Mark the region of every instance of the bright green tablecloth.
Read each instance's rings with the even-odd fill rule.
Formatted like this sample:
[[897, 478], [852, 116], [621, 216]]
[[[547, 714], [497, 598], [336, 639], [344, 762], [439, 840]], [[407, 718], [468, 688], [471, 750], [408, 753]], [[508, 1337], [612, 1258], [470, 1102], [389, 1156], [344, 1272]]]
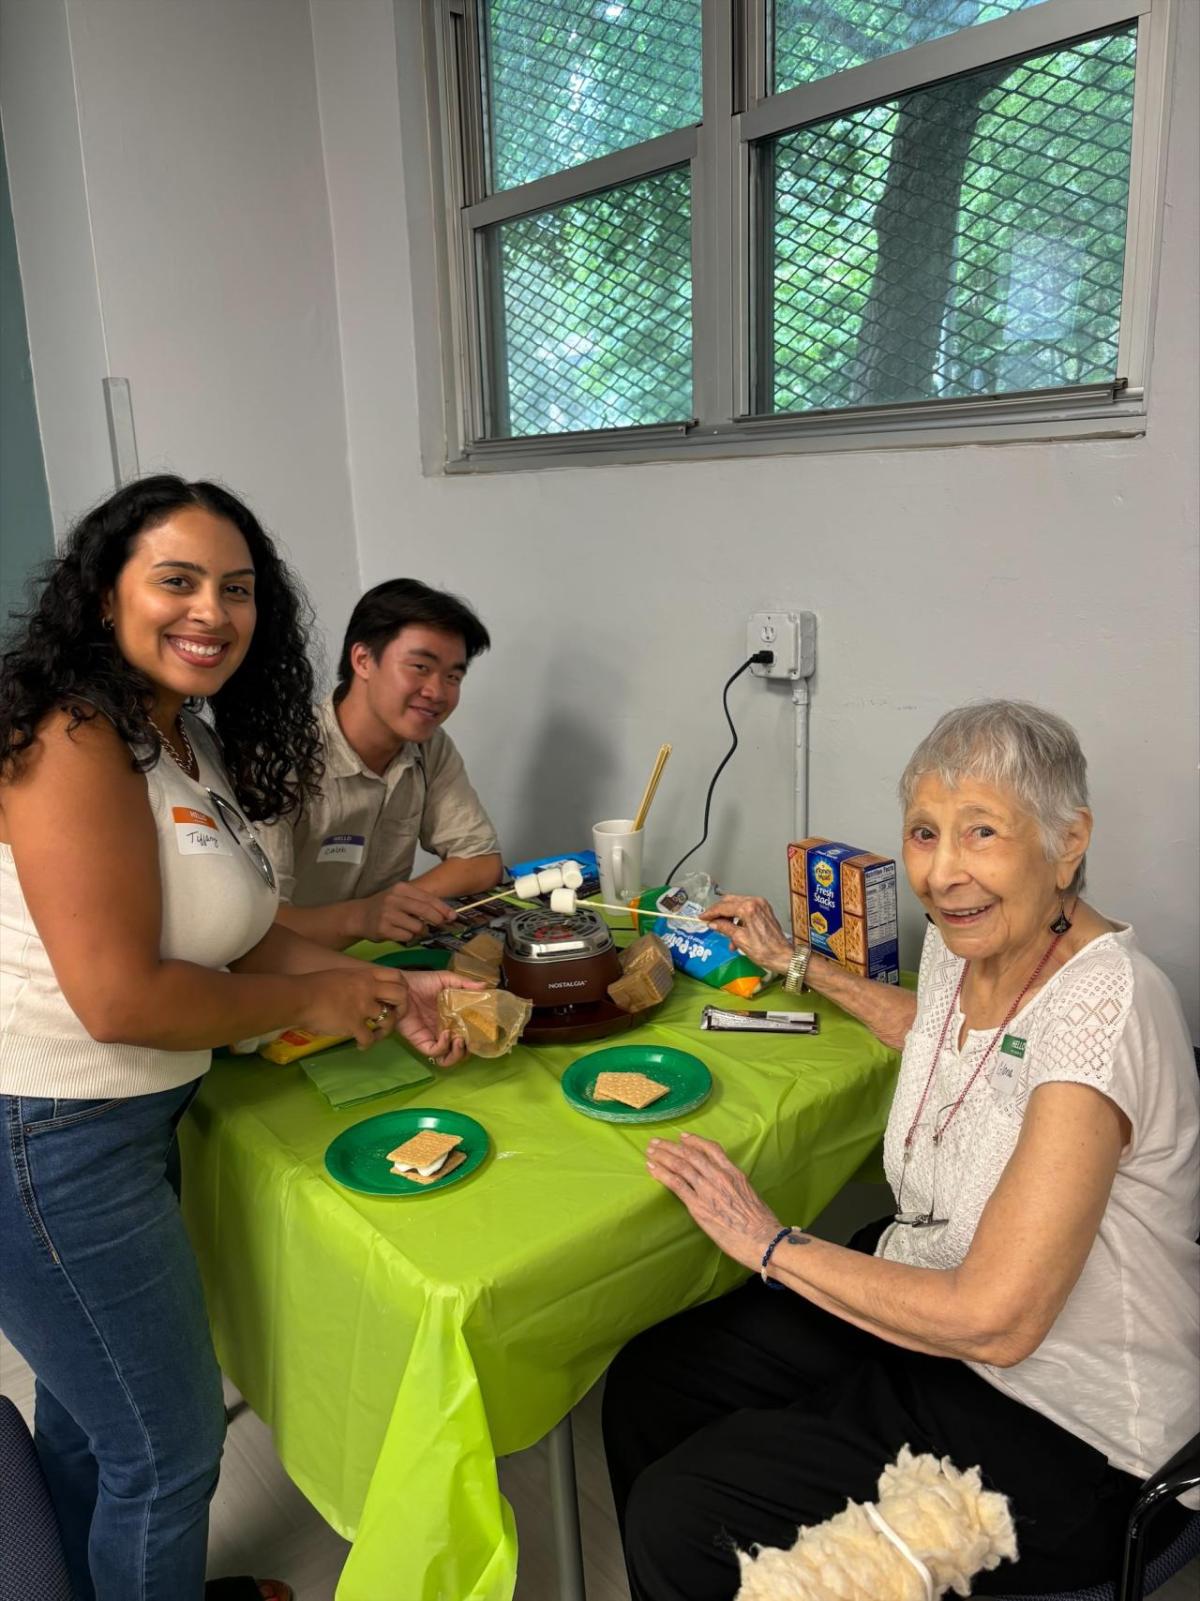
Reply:
[[[714, 1075], [714, 1095], [680, 1125], [720, 1141], [785, 1222], [809, 1222], [858, 1168], [879, 1139], [894, 1085], [896, 1058], [862, 1028], [816, 996], [804, 1000], [823, 1014], [817, 1038], [700, 1033], [701, 1007], [730, 999], [682, 977], [651, 1023], [613, 1040], [568, 1047], [522, 1047], [498, 1062], [471, 1060], [428, 1084], [337, 1112], [298, 1070], [244, 1058], [216, 1062], [183, 1128], [184, 1210], [201, 1265], [221, 1364], [274, 1434], [285, 1469], [331, 1525], [354, 1543], [337, 1594], [342, 1601], [510, 1601], [515, 1578], [516, 1538], [511, 1511], [498, 1490], [494, 1459], [535, 1444], [585, 1394], [623, 1343], [646, 1326], [731, 1288], [743, 1274], [692, 1223], [679, 1202], [644, 1172], [645, 1144], [676, 1124], [631, 1129], [585, 1118], [570, 1109], [558, 1088], [562, 1072], [579, 1054], [608, 1044], [644, 1041], [678, 1046], [702, 1057]], [[342, 1190], [325, 1174], [322, 1155], [333, 1137], [368, 1114], [415, 1104], [466, 1111], [486, 1127], [493, 1145], [486, 1163], [463, 1184], [418, 1198], [377, 1199]], [[792, 1004], [772, 991], [773, 1007]]]

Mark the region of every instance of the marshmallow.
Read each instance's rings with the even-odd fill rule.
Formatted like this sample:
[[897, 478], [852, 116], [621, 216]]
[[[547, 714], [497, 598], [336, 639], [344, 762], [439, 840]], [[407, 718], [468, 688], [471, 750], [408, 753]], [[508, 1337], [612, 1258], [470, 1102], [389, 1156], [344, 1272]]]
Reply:
[[535, 872], [517, 877], [514, 883], [513, 892], [517, 899], [530, 900], [536, 899], [539, 893], [538, 876]]
[[582, 887], [584, 874], [580, 865], [577, 861], [567, 861], [562, 864], [563, 883], [564, 887], [577, 890]]
[[577, 899], [575, 889], [560, 886], [552, 890], [550, 896], [550, 907], [553, 912], [572, 916], [576, 911]]
[[555, 890], [563, 887], [563, 874], [561, 866], [553, 866], [538, 872], [537, 877], [538, 889], [541, 894], [549, 894]]
[[429, 1177], [438, 1172], [444, 1165], [450, 1152], [445, 1152], [433, 1162], [425, 1165], [420, 1165], [398, 1162], [393, 1162], [391, 1169], [392, 1174], [402, 1175], [414, 1171], [422, 1177]]

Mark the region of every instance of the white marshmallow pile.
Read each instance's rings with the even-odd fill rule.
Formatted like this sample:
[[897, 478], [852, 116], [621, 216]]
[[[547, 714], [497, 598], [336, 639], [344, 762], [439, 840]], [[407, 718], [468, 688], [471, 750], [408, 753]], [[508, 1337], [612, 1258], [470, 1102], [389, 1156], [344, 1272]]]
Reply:
[[519, 876], [514, 880], [513, 893], [518, 899], [529, 900], [548, 895], [552, 912], [573, 916], [578, 907], [578, 892], [584, 881], [583, 869], [577, 861], [568, 859], [538, 872]]

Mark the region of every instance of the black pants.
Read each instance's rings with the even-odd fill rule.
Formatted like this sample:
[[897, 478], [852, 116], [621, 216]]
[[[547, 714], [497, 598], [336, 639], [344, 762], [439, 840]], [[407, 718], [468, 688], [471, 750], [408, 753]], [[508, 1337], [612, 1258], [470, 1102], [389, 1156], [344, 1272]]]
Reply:
[[[791, 1292], [771, 1290], [753, 1279], [741, 1289], [648, 1330], [625, 1347], [609, 1371], [604, 1402], [604, 1438], [633, 1601], [730, 1601], [740, 1584], [735, 1547], [792, 1545], [798, 1525], [816, 1525], [843, 1509], [847, 1499], [875, 1501], [878, 1476], [902, 1446], [950, 1458], [958, 1468], [982, 1467], [985, 1485], [1009, 1496], [1017, 1530], [1019, 1562], [977, 1577], [974, 1595], [1033, 1594], [1081, 1588], [1114, 1576], [1119, 1567], [1125, 1523], [1140, 1483], [1111, 1467], [1101, 1453], [1041, 1415], [999, 1392], [960, 1361], [907, 1352], [825, 1313]], [[1179, 1530], [1181, 1513], [1165, 1508], [1151, 1530], [1158, 1549]]]

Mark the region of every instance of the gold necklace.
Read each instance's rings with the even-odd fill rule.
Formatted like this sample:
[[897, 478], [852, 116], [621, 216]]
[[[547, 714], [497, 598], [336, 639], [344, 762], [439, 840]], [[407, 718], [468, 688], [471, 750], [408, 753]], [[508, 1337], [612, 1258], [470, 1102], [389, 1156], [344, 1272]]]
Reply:
[[157, 725], [152, 723], [161, 746], [185, 775], [191, 778], [197, 777], [199, 772], [198, 762], [181, 717], [177, 715], [174, 726], [183, 744], [187, 757], [186, 764], [179, 756], [172, 743]]

